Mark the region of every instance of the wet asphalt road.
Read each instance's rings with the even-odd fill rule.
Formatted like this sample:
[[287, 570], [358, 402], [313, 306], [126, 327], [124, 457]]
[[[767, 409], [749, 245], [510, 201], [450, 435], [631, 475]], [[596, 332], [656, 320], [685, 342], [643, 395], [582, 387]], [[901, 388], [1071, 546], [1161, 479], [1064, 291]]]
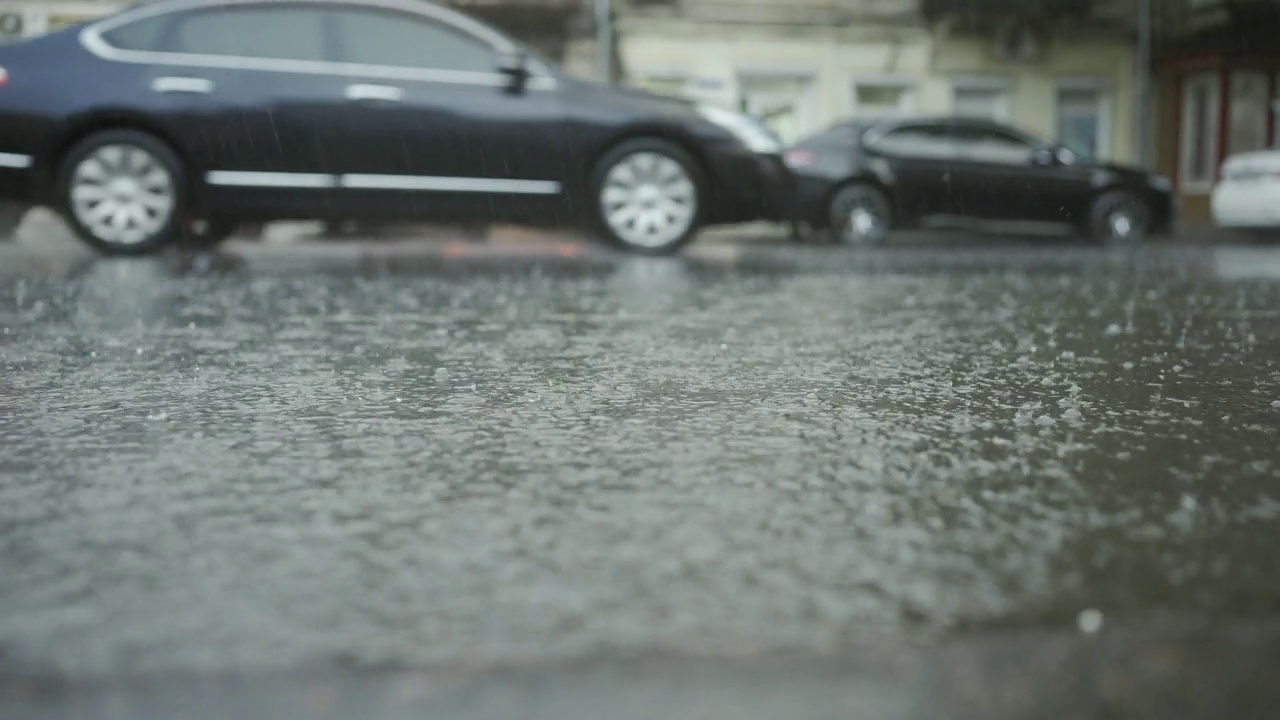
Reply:
[[[820, 248], [704, 246], [679, 259], [626, 258], [564, 245], [512, 258], [509, 251], [450, 253], [383, 245], [234, 246], [216, 255], [113, 261], [0, 247], [0, 651], [8, 700], [52, 696], [13, 678], [69, 681], [319, 673], [329, 690], [289, 685], [309, 716], [343, 716], [341, 699], [401, 697], [394, 680], [352, 681], [350, 668], [474, 670], [485, 680], [430, 696], [432, 716], [499, 717], [513, 701], [525, 717], [629, 716], [627, 698], [670, 694], [666, 717], [702, 716], [963, 717], [1000, 717], [1021, 702], [1073, 718], [1037, 684], [1078, 671], [1091, 681], [1102, 657], [1134, 658], [1151, 638], [1156, 666], [1199, 677], [1234, 661], [1231, 680], [1194, 689], [1216, 699], [1280, 665], [1280, 531], [1280, 247], [1152, 248], [1131, 256], [1082, 247], [994, 243], [979, 247], [902, 247], [861, 255]], [[1008, 705], [964, 703], [1022, 671]], [[182, 706], [151, 697], [116, 717], [163, 717]], [[1191, 689], [1171, 670], [1149, 697]], [[1162, 629], [1196, 633], [1180, 656]], [[227, 693], [160, 682], [182, 698]], [[1052, 655], [1036, 672], [1021, 667], [1036, 652]]]

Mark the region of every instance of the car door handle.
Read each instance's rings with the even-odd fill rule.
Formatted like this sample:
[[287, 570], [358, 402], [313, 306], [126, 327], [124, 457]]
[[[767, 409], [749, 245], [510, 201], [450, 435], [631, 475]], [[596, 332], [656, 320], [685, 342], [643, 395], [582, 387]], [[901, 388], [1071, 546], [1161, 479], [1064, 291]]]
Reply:
[[214, 90], [214, 83], [208, 79], [195, 77], [158, 77], [152, 83], [153, 92], [166, 93], [209, 94]]
[[348, 86], [345, 91], [345, 96], [348, 100], [357, 101], [375, 101], [398, 102], [403, 99], [403, 91], [400, 87], [372, 84], [354, 84]]

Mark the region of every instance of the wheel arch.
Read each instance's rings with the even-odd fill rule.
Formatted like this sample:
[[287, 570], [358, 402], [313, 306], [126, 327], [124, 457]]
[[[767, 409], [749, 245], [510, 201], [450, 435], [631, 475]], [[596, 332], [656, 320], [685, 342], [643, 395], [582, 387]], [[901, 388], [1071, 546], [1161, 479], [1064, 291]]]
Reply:
[[588, 196], [593, 192], [592, 179], [599, 168], [600, 162], [614, 150], [624, 144], [639, 140], [653, 139], [671, 143], [689, 155], [698, 165], [697, 170], [709, 203], [713, 201], [716, 195], [716, 180], [711, 170], [710, 158], [703, 147], [689, 135], [673, 128], [660, 125], [644, 124], [629, 127], [609, 138], [596, 152], [587, 168], [583, 184]]
[[127, 111], [105, 111], [75, 119], [50, 147], [47, 156], [51, 159], [47, 176], [40, 179], [40, 194], [47, 200], [55, 199], [58, 181], [68, 154], [80, 143], [95, 134], [107, 131], [126, 130], [144, 133], [165, 144], [175, 155], [186, 170], [186, 190], [188, 198], [194, 198], [195, 184], [190, 155], [176, 140], [175, 136], [161, 125], [142, 115]]
[[832, 184], [823, 196], [819, 207], [821, 228], [830, 228], [831, 206], [837, 194], [847, 188], [855, 186], [869, 186], [882, 193], [888, 202], [892, 217], [898, 220], [898, 203], [891, 187], [881, 179], [870, 173], [860, 173], [847, 177]]

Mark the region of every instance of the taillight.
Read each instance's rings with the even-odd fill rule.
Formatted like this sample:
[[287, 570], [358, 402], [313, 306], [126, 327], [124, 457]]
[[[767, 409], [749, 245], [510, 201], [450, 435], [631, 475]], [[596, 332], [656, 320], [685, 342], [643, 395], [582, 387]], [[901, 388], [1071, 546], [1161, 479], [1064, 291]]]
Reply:
[[0, 66], [0, 87], [7, 85], [8, 79], [8, 73], [6, 69]]
[[816, 154], [810, 151], [800, 150], [790, 150], [784, 153], [784, 161], [786, 165], [793, 168], [806, 166], [814, 164], [818, 158]]

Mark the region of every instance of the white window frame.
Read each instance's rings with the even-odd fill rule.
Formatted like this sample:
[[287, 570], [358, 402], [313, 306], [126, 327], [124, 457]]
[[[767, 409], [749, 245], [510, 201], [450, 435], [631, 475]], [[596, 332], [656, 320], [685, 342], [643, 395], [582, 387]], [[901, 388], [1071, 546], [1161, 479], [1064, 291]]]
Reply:
[[1231, 101], [1227, 110], [1228, 115], [1227, 146], [1223, 154], [1224, 158], [1238, 153], [1246, 152], [1233, 147], [1236, 116], [1234, 116], [1236, 96], [1236, 89], [1235, 85], [1237, 76], [1248, 75], [1263, 81], [1264, 97], [1263, 110], [1260, 126], [1254, 129], [1261, 131], [1263, 139], [1262, 146], [1255, 149], [1266, 149], [1267, 145], [1265, 141], [1272, 121], [1271, 108], [1271, 79], [1266, 71], [1246, 68], [1230, 70], [1228, 80], [1231, 84]]
[[[1221, 74], [1217, 70], [1185, 76], [1182, 80], [1181, 90], [1179, 168], [1179, 186], [1183, 192], [1206, 193], [1211, 191], [1217, 179], [1220, 152], [1219, 141], [1219, 129], [1222, 97]], [[1207, 177], [1190, 178], [1192, 137], [1189, 127], [1191, 123], [1191, 90], [1198, 86], [1208, 87], [1208, 102], [1211, 110], [1208, 114], [1208, 127], [1203, 130], [1207, 133], [1209, 161]]]
[[861, 87], [889, 87], [903, 90], [902, 98], [894, 116], [912, 115], [916, 113], [917, 103], [917, 81], [913, 76], [900, 75], [870, 74], [856, 76], [850, 86], [851, 94], [850, 98], [851, 116], [859, 116], [860, 110], [858, 100], [858, 92]]
[[1055, 101], [1054, 110], [1055, 134], [1060, 134], [1058, 123], [1062, 91], [1085, 91], [1096, 92], [1098, 96], [1099, 125], [1097, 143], [1099, 160], [1112, 159], [1114, 131], [1114, 83], [1106, 78], [1088, 77], [1062, 77], [1055, 82]]
[[997, 122], [1009, 122], [1012, 118], [1012, 107], [1013, 83], [1012, 79], [1006, 76], [992, 75], [973, 75], [971, 76], [957, 76], [952, 79], [951, 98], [951, 105], [953, 113], [958, 112], [956, 97], [959, 92], [966, 91], [993, 91], [1001, 95], [1001, 101], [995, 114], [991, 119]]

